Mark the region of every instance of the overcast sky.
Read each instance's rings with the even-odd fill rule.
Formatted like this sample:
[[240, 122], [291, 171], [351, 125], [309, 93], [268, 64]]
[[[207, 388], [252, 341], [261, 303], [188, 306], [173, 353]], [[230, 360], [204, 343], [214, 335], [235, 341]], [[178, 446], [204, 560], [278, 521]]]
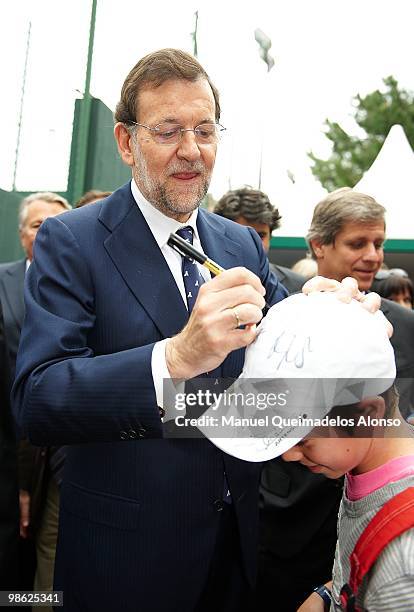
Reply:
[[[227, 1], [216, 3], [209, 0], [168, 2], [160, 0], [144, 3], [127, 0], [98, 0], [91, 92], [112, 108], [117, 101], [122, 83], [128, 71], [142, 55], [161, 47], [173, 46], [192, 51], [191, 32], [194, 26], [194, 11], [199, 10], [198, 46], [199, 58], [220, 90], [222, 99], [222, 122], [229, 130], [219, 155], [211, 190], [217, 198], [230, 186], [258, 185], [260, 150], [263, 145], [262, 189], [267, 191], [284, 216], [287, 229], [292, 222], [292, 201], [298, 199], [316, 202], [323, 191], [311, 176], [307, 151], [312, 150], [321, 156], [329, 156], [328, 140], [322, 135], [325, 117], [338, 121], [347, 129], [357, 134], [357, 129], [350, 116], [352, 97], [358, 93], [365, 94], [381, 86], [383, 77], [393, 74], [403, 87], [414, 90], [412, 26], [414, 18], [411, 0], [343, 0]], [[3, 128], [0, 143], [0, 187], [10, 189], [12, 185], [25, 54], [29, 21], [32, 25], [16, 184], [19, 190], [66, 190], [74, 101], [84, 86], [90, 12], [90, 0], [15, 0], [1, 3], [0, 70], [2, 88], [1, 105]], [[255, 28], [260, 28], [271, 38], [275, 67], [268, 73], [253, 36]], [[287, 175], [288, 169], [296, 178], [295, 192]], [[295, 215], [302, 213], [299, 203]]]

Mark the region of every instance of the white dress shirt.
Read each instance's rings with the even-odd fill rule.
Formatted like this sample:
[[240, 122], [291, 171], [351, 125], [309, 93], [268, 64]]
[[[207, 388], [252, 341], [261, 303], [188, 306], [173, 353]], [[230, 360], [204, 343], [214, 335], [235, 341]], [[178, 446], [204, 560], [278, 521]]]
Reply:
[[[182, 274], [182, 256], [167, 244], [170, 233], [175, 233], [179, 228], [190, 226], [193, 230], [193, 246], [203, 252], [199, 237], [196, 223], [199, 209], [194, 210], [189, 219], [183, 223], [166, 216], [147, 201], [139, 190], [133, 178], [131, 184], [131, 192], [153, 235], [156, 242], [168, 265], [179, 290], [186, 308], [187, 304], [184, 282]], [[153, 349], [151, 365], [156, 398], [158, 406], [163, 408], [167, 411], [168, 406], [164, 406], [164, 380], [171, 379], [166, 363], [165, 348], [169, 338], [156, 342]], [[209, 271], [203, 266], [197, 263], [205, 282], [211, 279]], [[168, 420], [166, 415], [163, 420]]]

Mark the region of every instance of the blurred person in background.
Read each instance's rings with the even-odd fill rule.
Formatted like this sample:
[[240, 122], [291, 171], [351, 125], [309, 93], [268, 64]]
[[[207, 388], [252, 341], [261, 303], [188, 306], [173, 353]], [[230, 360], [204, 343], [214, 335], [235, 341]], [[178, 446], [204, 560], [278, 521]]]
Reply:
[[407, 272], [400, 268], [396, 268], [388, 270], [381, 269], [376, 275], [371, 289], [376, 292], [382, 297], [391, 300], [412, 311], [414, 298], [414, 289], [412, 280], [409, 277]]
[[[46, 590], [52, 588], [54, 557], [57, 533], [58, 501], [58, 490], [55, 478], [50, 473], [50, 457], [55, 454], [56, 461], [60, 453], [57, 449], [35, 448], [24, 437], [19, 443], [20, 532], [19, 563], [19, 584], [21, 589], [33, 589], [33, 573], [36, 572], [35, 585], [36, 590]], [[34, 244], [37, 233], [43, 221], [72, 208], [64, 197], [52, 192], [37, 192], [26, 197], [21, 202], [18, 215], [20, 241], [25, 254], [25, 258], [15, 262], [0, 264], [0, 298], [3, 304], [4, 326], [9, 352], [9, 359], [12, 381], [14, 376], [18, 346], [25, 313], [24, 300], [24, 287], [25, 275], [34, 257]]]
[[79, 208], [87, 204], [91, 204], [99, 200], [107, 197], [112, 194], [112, 191], [105, 191], [97, 190], [93, 189], [88, 191], [82, 195], [75, 205], [75, 208]]
[[[265, 252], [269, 253], [272, 232], [276, 229], [280, 227], [280, 215], [278, 209], [274, 208], [265, 192], [246, 187], [235, 190], [231, 190], [222, 196], [215, 207], [213, 212], [219, 215], [242, 225], [251, 227], [255, 229], [261, 239]], [[270, 263], [270, 268], [290, 293], [294, 293], [300, 291], [306, 279], [288, 268]]]
[[21, 330], [24, 317], [24, 301], [23, 294], [25, 274], [33, 258], [33, 246], [39, 227], [46, 218], [59, 214], [71, 207], [65, 198], [55, 193], [49, 192], [38, 192], [30, 195], [23, 199], [19, 207], [18, 220], [20, 241], [25, 254], [24, 258], [17, 261], [0, 264], [0, 297], [3, 303], [3, 312], [6, 336], [8, 345], [12, 378], [14, 377], [15, 365]]
[[314, 277], [318, 274], [318, 268], [316, 263], [309, 253], [306, 257], [299, 260], [291, 267], [292, 271], [302, 276], [307, 280]]
[[18, 589], [17, 574], [17, 565], [19, 522], [18, 490], [17, 481], [17, 454], [15, 432], [10, 409], [9, 397], [11, 385], [7, 350], [2, 311], [2, 306], [0, 300], [0, 590], [9, 591]]

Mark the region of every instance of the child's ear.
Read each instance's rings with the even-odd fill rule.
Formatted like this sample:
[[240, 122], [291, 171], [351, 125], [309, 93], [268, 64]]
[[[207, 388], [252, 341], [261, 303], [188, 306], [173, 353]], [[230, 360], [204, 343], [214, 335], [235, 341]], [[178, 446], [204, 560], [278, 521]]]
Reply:
[[360, 402], [358, 406], [361, 411], [366, 417], [368, 416], [374, 419], [384, 418], [385, 412], [385, 402], [383, 398], [379, 396], [375, 396], [366, 398]]
[[373, 419], [380, 419], [384, 418], [385, 410], [385, 403], [383, 398], [379, 396], [372, 396], [365, 399], [358, 403], [358, 413], [357, 422], [359, 426], [355, 430], [354, 437], [363, 437], [370, 438], [374, 436], [377, 437], [383, 437], [384, 433], [384, 427], [374, 422]]

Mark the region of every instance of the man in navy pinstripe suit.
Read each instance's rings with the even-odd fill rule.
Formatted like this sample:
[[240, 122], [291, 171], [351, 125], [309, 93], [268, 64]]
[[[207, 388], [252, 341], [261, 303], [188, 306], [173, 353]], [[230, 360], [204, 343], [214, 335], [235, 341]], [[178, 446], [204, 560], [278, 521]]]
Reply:
[[[169, 48], [144, 57], [131, 71], [124, 84], [116, 113], [115, 135], [122, 160], [132, 168], [132, 181], [102, 201], [44, 222], [37, 236], [34, 261], [28, 273], [25, 296], [27, 317], [21, 340], [14, 394], [15, 409], [20, 423], [33, 443], [41, 445], [69, 445], [61, 494], [61, 512], [54, 588], [64, 590], [64, 611], [160, 611], [243, 610], [255, 575], [259, 467], [225, 455], [205, 439], [163, 439], [163, 379], [186, 380], [198, 375], [236, 377], [242, 368], [244, 348], [252, 341], [266, 301], [274, 304], [287, 294], [271, 273], [257, 233], [198, 208], [208, 188], [221, 127], [218, 92], [199, 63], [191, 55]], [[203, 283], [191, 313], [181, 272], [182, 258], [167, 245], [168, 235], [184, 227], [191, 228], [195, 245], [228, 270], [212, 280], [200, 268]]]

